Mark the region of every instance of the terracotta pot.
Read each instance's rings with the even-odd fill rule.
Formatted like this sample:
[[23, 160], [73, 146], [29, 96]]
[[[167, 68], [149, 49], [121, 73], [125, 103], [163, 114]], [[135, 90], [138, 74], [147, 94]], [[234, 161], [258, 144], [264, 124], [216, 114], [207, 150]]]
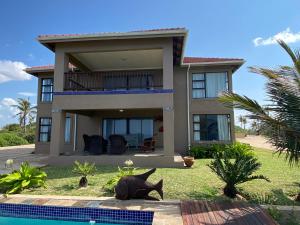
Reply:
[[192, 167], [192, 165], [193, 165], [195, 160], [194, 157], [188, 156], [184, 157], [183, 156], [184, 163], [186, 167]]

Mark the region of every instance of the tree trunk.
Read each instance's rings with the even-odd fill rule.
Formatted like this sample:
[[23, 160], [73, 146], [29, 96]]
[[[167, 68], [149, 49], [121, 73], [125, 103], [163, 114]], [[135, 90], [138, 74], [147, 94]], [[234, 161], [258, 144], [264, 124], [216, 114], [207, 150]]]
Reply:
[[300, 194], [299, 192], [295, 200], [295, 201], [299, 201], [300, 203]]
[[230, 198], [235, 198], [237, 193], [237, 191], [234, 185], [226, 185], [223, 190], [224, 194], [225, 195]]
[[88, 181], [86, 177], [81, 177], [80, 181], [79, 182], [79, 186], [80, 188], [85, 187], [89, 186], [88, 185]]

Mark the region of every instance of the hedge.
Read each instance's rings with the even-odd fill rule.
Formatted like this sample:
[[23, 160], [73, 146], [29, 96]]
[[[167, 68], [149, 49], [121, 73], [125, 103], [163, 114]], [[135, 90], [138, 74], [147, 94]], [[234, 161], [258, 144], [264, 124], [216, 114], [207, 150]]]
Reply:
[[21, 145], [28, 144], [28, 141], [27, 141], [23, 138], [12, 133], [0, 133], [0, 147], [10, 146]]

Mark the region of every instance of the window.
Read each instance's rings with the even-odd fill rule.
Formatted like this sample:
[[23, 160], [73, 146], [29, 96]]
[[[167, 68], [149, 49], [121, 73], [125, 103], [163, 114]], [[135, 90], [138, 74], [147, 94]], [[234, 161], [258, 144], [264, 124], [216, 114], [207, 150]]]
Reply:
[[221, 92], [229, 90], [228, 89], [228, 77], [226, 72], [221, 72], [217, 73], [198, 73], [192, 74], [192, 97], [196, 99], [199, 98], [207, 98], [218, 97], [218, 96]]
[[194, 141], [210, 141], [215, 140], [222, 141], [226, 141], [230, 140], [230, 116], [228, 115], [206, 115], [203, 114], [199, 115], [193, 115], [193, 129]]
[[49, 142], [51, 137], [51, 125], [52, 121], [50, 117], [41, 117], [39, 120], [39, 142]]
[[41, 81], [41, 101], [44, 102], [52, 102], [53, 94], [53, 78], [43, 78]]
[[68, 115], [65, 119], [65, 143], [70, 143], [71, 141], [71, 117], [69, 116]]
[[104, 119], [103, 122], [103, 138], [108, 139], [110, 135], [114, 134], [118, 134], [123, 135], [127, 137], [131, 135], [136, 136], [138, 135], [141, 142], [144, 138], [148, 138], [153, 137], [153, 119], [147, 118], [126, 118], [124, 119]]

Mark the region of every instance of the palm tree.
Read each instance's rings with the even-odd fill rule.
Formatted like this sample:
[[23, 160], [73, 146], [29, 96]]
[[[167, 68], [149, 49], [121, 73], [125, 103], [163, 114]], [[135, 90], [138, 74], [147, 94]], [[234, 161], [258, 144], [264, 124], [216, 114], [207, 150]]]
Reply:
[[28, 100], [20, 98], [18, 98], [17, 103], [18, 104], [13, 106], [16, 108], [17, 108], [18, 112], [16, 115], [19, 119], [20, 127], [24, 129], [23, 130], [25, 133], [26, 131], [27, 120], [30, 120], [30, 122], [36, 113], [36, 107], [32, 107], [30, 102], [28, 98]]
[[243, 96], [233, 93], [225, 93], [220, 97], [220, 101], [224, 103], [225, 105], [248, 111], [249, 113], [248, 117], [252, 119], [256, 119], [260, 121], [262, 126], [269, 128], [267, 136], [269, 140], [278, 150], [279, 154], [286, 152], [286, 158], [290, 164], [299, 163], [300, 151], [300, 51], [292, 51], [290, 47], [283, 41], [279, 40], [278, 42], [283, 49], [288, 53], [293, 62], [293, 66], [281, 66], [277, 69], [270, 69], [254, 67], [250, 67], [250, 71], [265, 76], [267, 79], [266, 89], [269, 102], [269, 105], [262, 106], [256, 101], [245, 96]]
[[242, 127], [243, 124], [243, 116], [241, 114], [238, 118], [239, 121], [241, 125], [241, 129], [243, 126]]
[[247, 118], [245, 117], [242, 118], [243, 129], [246, 130]]

